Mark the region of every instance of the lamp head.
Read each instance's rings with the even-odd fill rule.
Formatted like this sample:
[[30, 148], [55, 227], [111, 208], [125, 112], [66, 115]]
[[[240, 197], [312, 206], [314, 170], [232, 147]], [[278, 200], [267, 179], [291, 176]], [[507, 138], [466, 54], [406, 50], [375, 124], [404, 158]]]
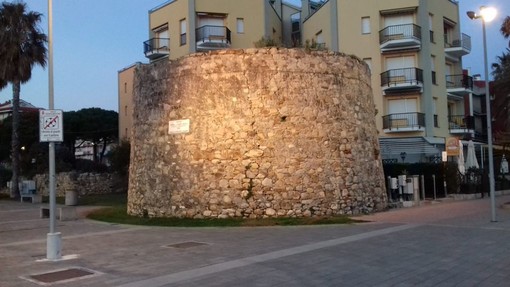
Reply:
[[495, 8], [491, 7], [482, 6], [480, 9], [480, 15], [483, 19], [486, 22], [490, 22], [495, 19], [497, 15], [497, 11]]
[[468, 10], [467, 15], [471, 20], [478, 18], [478, 17], [474, 11], [469, 11]]

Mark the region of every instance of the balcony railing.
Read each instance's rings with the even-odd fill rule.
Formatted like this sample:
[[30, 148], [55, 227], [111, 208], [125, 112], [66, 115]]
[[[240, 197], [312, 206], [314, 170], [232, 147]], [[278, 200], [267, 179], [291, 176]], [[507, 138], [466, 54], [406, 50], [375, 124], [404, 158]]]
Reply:
[[168, 38], [153, 38], [144, 42], [144, 52], [145, 56], [151, 59], [153, 59], [164, 56], [169, 54], [170, 39]]
[[392, 69], [381, 73], [381, 87], [388, 86], [386, 87], [397, 86], [408, 86], [423, 85], [423, 70], [414, 67], [410, 68]]
[[463, 33], [461, 35], [461, 39], [457, 39], [452, 41], [451, 42], [447, 34], [444, 35], [444, 40], [445, 50], [446, 54], [450, 60], [453, 60], [458, 61], [458, 57], [459, 58], [470, 53], [472, 44], [471, 41], [471, 37]]
[[475, 121], [473, 116], [459, 115], [450, 115], [449, 117], [448, 115], [449, 127], [450, 133], [465, 133], [474, 132], [475, 126]]
[[448, 35], [445, 34], [445, 48], [462, 48], [470, 51], [471, 49], [471, 37], [466, 34], [462, 33], [461, 35], [461, 39], [457, 39], [450, 42], [448, 38]]
[[421, 27], [415, 24], [404, 24], [398, 25], [389, 26], [379, 31], [379, 35], [381, 48], [382, 51], [386, 51], [399, 49], [404, 48], [408, 49], [411, 48], [419, 48], [420, 46], [422, 37], [421, 32]]
[[472, 90], [473, 88], [473, 79], [471, 76], [465, 75], [447, 75], [446, 78], [446, 85], [448, 89], [457, 88], [462, 88]]
[[226, 26], [220, 26], [206, 25], [196, 29], [196, 40], [198, 49], [220, 49], [229, 47], [231, 44], [231, 32]]
[[383, 117], [383, 129], [389, 131], [415, 131], [422, 130], [425, 126], [425, 114], [416, 112], [410, 113], [402, 113], [390, 114]]

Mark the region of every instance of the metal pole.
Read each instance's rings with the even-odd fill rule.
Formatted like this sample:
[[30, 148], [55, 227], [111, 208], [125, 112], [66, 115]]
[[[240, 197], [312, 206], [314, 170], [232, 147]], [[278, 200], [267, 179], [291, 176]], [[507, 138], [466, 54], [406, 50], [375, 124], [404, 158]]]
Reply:
[[[57, 260], [61, 259], [61, 234], [56, 231], [56, 203], [55, 180], [55, 143], [50, 141], [49, 146], [49, 211], [50, 227], [47, 236], [47, 260]], [[53, 73], [53, 25], [52, 0], [48, 0], [48, 53], [49, 93], [49, 108], [50, 110], [54, 109], [54, 96]]]
[[497, 220], [496, 216], [495, 199], [495, 186], [494, 177], [493, 154], [492, 129], [492, 125], [491, 104], [489, 86], [489, 75], [488, 62], [487, 51], [486, 28], [485, 21], [482, 17], [483, 40], [484, 52], [485, 80], [485, 86], [486, 106], [487, 124], [488, 150], [489, 168], [489, 176], [491, 211], [491, 222], [496, 222]]
[[422, 200], [425, 200], [425, 186], [424, 175], [422, 175], [420, 176], [421, 180], [421, 190]]
[[435, 175], [432, 175], [433, 181], [433, 187], [434, 185], [433, 193], [434, 191], [433, 195], [433, 199], [435, 200], [437, 199], [436, 186], [436, 180]]

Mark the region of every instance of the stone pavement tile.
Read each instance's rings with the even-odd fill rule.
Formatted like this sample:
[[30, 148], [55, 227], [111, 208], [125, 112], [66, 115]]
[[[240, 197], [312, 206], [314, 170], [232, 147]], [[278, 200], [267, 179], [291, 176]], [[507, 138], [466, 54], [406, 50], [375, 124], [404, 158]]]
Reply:
[[[422, 225], [389, 233], [381, 233], [374, 236], [358, 236], [375, 231], [398, 226], [392, 223], [397, 216], [393, 214], [391, 220], [378, 219], [376, 223], [334, 226], [246, 228], [140, 228], [104, 224], [83, 220], [68, 222], [63, 226], [63, 252], [79, 254], [79, 259], [61, 262], [36, 263], [34, 259], [45, 255], [45, 226], [37, 226], [46, 222], [35, 221], [34, 228], [26, 230], [7, 229], [10, 223], [3, 224], [0, 217], [0, 267], [0, 287], [35, 286], [27, 281], [20, 280], [17, 276], [29, 274], [28, 270], [35, 272], [49, 271], [70, 266], [79, 266], [103, 272], [100, 276], [67, 284], [57, 285], [63, 287], [115, 286], [185, 272], [193, 272], [210, 266], [212, 273], [202, 276], [194, 276], [167, 286], [195, 286], [186, 283], [196, 283], [202, 286], [391, 286], [411, 284], [418, 286], [435, 286], [445, 284], [462, 286], [478, 282], [480, 286], [507, 286], [510, 281], [510, 213], [498, 212], [502, 222], [488, 223], [487, 218], [486, 201], [474, 201], [457, 204], [441, 204], [442, 208], [423, 209], [419, 212], [403, 210], [400, 216], [403, 222], [426, 222]], [[185, 249], [168, 248], [163, 246], [186, 241], [204, 242], [208, 245]], [[29, 242], [19, 242], [18, 234], [34, 240]], [[237, 267], [228, 265], [236, 262], [249, 264]], [[20, 226], [31, 226], [30, 221], [24, 221]], [[266, 258], [259, 262], [248, 258]], [[418, 219], [408, 215], [421, 216], [429, 217]], [[311, 245], [320, 248], [300, 249]], [[302, 250], [286, 254], [285, 250]], [[256, 257], [265, 254], [274, 254], [268, 257]], [[9, 239], [4, 241], [3, 234], [8, 234]], [[156, 284], [143, 287], [165, 286]], [[331, 244], [321, 245], [325, 242], [335, 242]], [[343, 241], [345, 237], [353, 240]]]

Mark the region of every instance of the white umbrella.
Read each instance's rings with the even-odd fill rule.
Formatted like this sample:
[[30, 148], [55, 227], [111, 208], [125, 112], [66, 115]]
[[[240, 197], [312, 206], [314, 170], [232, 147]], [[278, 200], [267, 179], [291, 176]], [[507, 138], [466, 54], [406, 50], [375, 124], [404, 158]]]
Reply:
[[500, 169], [500, 173], [504, 175], [505, 174], [509, 173], [509, 165], [507, 160], [506, 159], [505, 155], [503, 155], [502, 158]]
[[460, 139], [459, 142], [459, 153], [457, 161], [458, 165], [458, 169], [461, 174], [464, 175], [465, 173], [464, 152], [463, 154], [463, 145]]
[[479, 168], [479, 165], [476, 157], [474, 144], [472, 140], [469, 140], [468, 144], [467, 155], [465, 165], [465, 169], [469, 170], [469, 168]]

